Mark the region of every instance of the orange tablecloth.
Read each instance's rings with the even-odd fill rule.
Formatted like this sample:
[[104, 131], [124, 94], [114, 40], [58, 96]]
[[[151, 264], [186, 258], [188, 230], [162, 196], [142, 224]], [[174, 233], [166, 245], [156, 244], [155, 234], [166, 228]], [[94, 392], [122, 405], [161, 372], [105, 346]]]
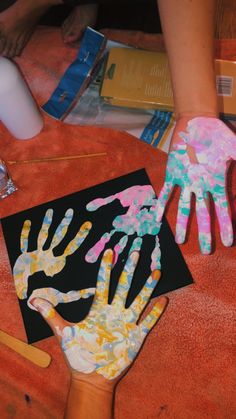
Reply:
[[[195, 280], [194, 284], [169, 294], [169, 306], [158, 327], [154, 328], [138, 358], [130, 371], [118, 386], [116, 394], [115, 415], [116, 419], [150, 419], [159, 418], [193, 419], [206, 418], [223, 419], [236, 417], [235, 386], [235, 342], [234, 335], [235, 293], [233, 283], [236, 276], [235, 246], [227, 250], [221, 244], [215, 223], [213, 222], [215, 246], [213, 254], [207, 257], [200, 254], [198, 250], [196, 220], [193, 216], [187, 243], [181, 249]], [[20, 190], [0, 203], [0, 216], [2, 217], [141, 168], [145, 167], [157, 193], [160, 189], [165, 171], [166, 155], [133, 137], [125, 133], [103, 128], [69, 126], [45, 116], [45, 130], [33, 140], [17, 141], [0, 125], [0, 156], [6, 161], [70, 154], [106, 152], [106, 156], [90, 159], [15, 166], [10, 167], [12, 177]], [[48, 369], [42, 369], [35, 366], [0, 344], [0, 418], [5, 419], [61, 419], [64, 413], [69, 381], [69, 374], [55, 337], [51, 337], [35, 345], [52, 354], [53, 361]], [[43, 103], [51, 94], [63, 72], [76, 55], [76, 51], [62, 45], [59, 29], [39, 28], [22, 55], [17, 61], [39, 104]], [[21, 339], [26, 340], [5, 246], [1, 232], [0, 243], [0, 309], [1, 329]], [[161, 38], [146, 34], [113, 31], [110, 35], [115, 39], [151, 49], [164, 48]], [[216, 54], [221, 57], [224, 52], [229, 58], [235, 52], [236, 41], [222, 41], [216, 45]], [[232, 198], [236, 196], [236, 172], [234, 164], [230, 173], [229, 193]], [[177, 201], [177, 194], [168, 210], [168, 220], [174, 230]]]

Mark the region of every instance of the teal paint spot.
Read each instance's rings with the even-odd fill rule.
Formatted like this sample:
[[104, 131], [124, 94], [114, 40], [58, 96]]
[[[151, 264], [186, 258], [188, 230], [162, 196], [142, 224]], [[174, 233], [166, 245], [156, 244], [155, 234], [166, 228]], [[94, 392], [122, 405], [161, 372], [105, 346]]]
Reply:
[[216, 186], [215, 184], [214, 191], [214, 192], [220, 195], [224, 195], [225, 192], [225, 188], [222, 186], [217, 184]]
[[188, 216], [190, 212], [189, 208], [182, 208], [181, 211], [182, 214], [186, 216]]

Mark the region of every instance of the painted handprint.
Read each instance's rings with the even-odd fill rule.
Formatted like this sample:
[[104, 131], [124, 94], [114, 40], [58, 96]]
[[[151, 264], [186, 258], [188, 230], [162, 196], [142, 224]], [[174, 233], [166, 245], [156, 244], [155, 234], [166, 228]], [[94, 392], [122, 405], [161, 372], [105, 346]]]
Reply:
[[48, 232], [52, 222], [53, 213], [53, 209], [48, 209], [45, 215], [41, 229], [38, 236], [37, 247], [34, 251], [28, 252], [28, 241], [31, 225], [30, 219], [25, 221], [22, 229], [20, 241], [21, 254], [16, 261], [13, 270], [14, 281], [18, 298], [23, 299], [27, 297], [28, 282], [28, 278], [36, 272], [43, 271], [47, 276], [51, 277], [60, 272], [65, 266], [67, 256], [73, 254], [80, 246], [88, 234], [92, 226], [90, 222], [85, 222], [80, 229], [74, 238], [66, 247], [62, 255], [58, 256], [55, 256], [53, 251], [61, 242], [65, 236], [73, 216], [73, 210], [69, 208], [66, 212], [64, 217], [58, 226], [53, 237], [49, 248], [45, 250], [43, 248], [46, 242], [48, 236]]
[[109, 249], [104, 252], [99, 271], [94, 299], [89, 313], [85, 319], [78, 323], [70, 323], [61, 318], [54, 308], [48, 301], [37, 298], [32, 300], [32, 304], [43, 316], [52, 328], [60, 343], [66, 358], [74, 373], [82, 373], [86, 374], [97, 373], [109, 380], [115, 379], [127, 369], [137, 355], [146, 337], [165, 309], [167, 302], [165, 297], [160, 298], [149, 313], [141, 322], [137, 323], [160, 277], [160, 271], [156, 270], [152, 272], [139, 294], [128, 308], [124, 308], [134, 273], [139, 257], [139, 252], [132, 252], [129, 256], [119, 280], [115, 295], [112, 302], [108, 305], [109, 286], [113, 256], [113, 251]]
[[215, 118], [198, 117], [188, 121], [186, 132], [179, 132], [177, 141], [174, 142], [173, 147], [169, 155], [167, 165], [165, 183], [160, 193], [158, 203], [157, 218], [160, 223], [166, 204], [175, 185], [178, 185], [181, 189], [177, 218], [176, 229], [176, 243], [183, 243], [185, 240], [187, 225], [190, 212], [191, 200], [191, 195], [195, 193], [196, 199], [196, 212], [198, 225], [200, 246], [202, 253], [209, 254], [211, 250], [211, 240], [210, 217], [208, 206], [209, 192], [213, 199], [218, 220], [222, 242], [226, 246], [232, 245], [233, 239], [233, 232], [227, 199], [226, 186], [226, 175], [229, 161], [236, 158], [236, 136], [223, 122]]
[[[157, 235], [160, 229], [160, 223], [157, 223], [157, 213], [156, 209], [157, 201], [154, 191], [151, 185], [136, 185], [138, 186], [133, 186], [123, 191], [106, 198], [99, 198], [92, 201], [86, 207], [88, 211], [94, 211], [101, 207], [110, 203], [117, 199], [124, 208], [128, 207], [127, 214], [119, 215], [113, 220], [112, 224], [113, 228], [110, 232], [106, 232], [94, 246], [90, 249], [86, 255], [86, 261], [92, 263], [96, 261], [108, 242], [114, 234], [120, 232], [125, 234], [114, 248], [114, 263], [116, 262], [119, 255], [124, 249], [127, 243], [129, 237], [136, 234], [142, 242], [142, 237], [147, 234], [155, 236], [156, 244], [151, 256], [152, 261], [151, 265], [151, 269], [160, 269], [160, 253], [159, 240]], [[151, 207], [148, 209], [145, 207]]]

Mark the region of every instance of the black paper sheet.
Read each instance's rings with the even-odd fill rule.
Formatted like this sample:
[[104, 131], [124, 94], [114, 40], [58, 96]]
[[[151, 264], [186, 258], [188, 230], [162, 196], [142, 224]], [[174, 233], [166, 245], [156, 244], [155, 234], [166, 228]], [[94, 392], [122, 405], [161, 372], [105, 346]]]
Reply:
[[[98, 198], [111, 196], [135, 185], [152, 185], [144, 169], [137, 171], [75, 193], [63, 197], [12, 215], [1, 220], [5, 240], [12, 269], [21, 253], [20, 244], [21, 231], [25, 220], [31, 220], [31, 227], [28, 242], [28, 252], [37, 249], [37, 238], [42, 225], [45, 214], [48, 209], [52, 208], [54, 212], [45, 247], [49, 246], [56, 230], [69, 207], [75, 211], [66, 235], [54, 251], [54, 256], [62, 254], [66, 246], [74, 237], [84, 221], [92, 221], [92, 229], [79, 249], [67, 257], [64, 268], [52, 277], [47, 277], [44, 271], [40, 271], [29, 276], [27, 298], [19, 299], [21, 311], [29, 344], [38, 341], [52, 335], [52, 331], [39, 314], [28, 307], [27, 299], [35, 289], [51, 287], [63, 292], [82, 289], [96, 286], [97, 276], [103, 251], [95, 263], [87, 263], [84, 257], [105, 232], [110, 232], [113, 228], [112, 224], [115, 217], [126, 213], [127, 209], [117, 199], [91, 212], [86, 209], [86, 205], [91, 201]], [[161, 266], [162, 276], [152, 296], [157, 296], [193, 283], [193, 279], [167, 222], [164, 217], [159, 236], [161, 251]], [[140, 258], [128, 297], [126, 305], [129, 306], [142, 287], [150, 273], [151, 255], [155, 242], [155, 237], [151, 235], [144, 235]], [[93, 298], [92, 296], [86, 299], [57, 305], [56, 310], [68, 321], [78, 322], [84, 318], [89, 311]], [[110, 291], [110, 301], [114, 294], [117, 282], [126, 260], [132, 242], [137, 235], [136, 233], [128, 237], [128, 242], [124, 250], [120, 255], [112, 272]], [[125, 233], [116, 232], [104, 248], [113, 248]]]

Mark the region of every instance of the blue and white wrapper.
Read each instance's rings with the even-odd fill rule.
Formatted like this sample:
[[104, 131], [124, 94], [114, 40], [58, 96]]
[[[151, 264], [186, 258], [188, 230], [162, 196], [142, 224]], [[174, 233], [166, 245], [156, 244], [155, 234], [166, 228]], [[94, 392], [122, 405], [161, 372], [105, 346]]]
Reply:
[[8, 173], [5, 163], [0, 159], [0, 200], [4, 199], [5, 198], [17, 190], [17, 188], [14, 184], [11, 178]]

